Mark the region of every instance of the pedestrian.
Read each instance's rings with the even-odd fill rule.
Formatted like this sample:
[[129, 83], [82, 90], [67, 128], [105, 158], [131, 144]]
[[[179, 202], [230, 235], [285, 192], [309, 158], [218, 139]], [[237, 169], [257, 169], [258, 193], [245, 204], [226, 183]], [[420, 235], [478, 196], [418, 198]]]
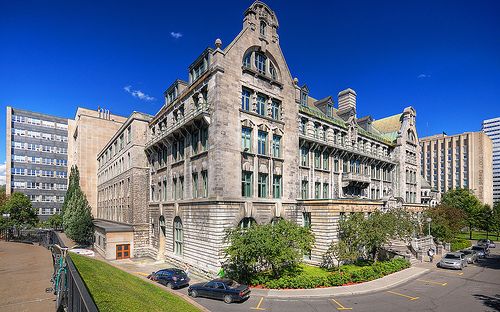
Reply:
[[430, 249], [429, 247], [428, 254], [430, 261], [430, 263], [433, 263], [434, 251], [431, 247]]

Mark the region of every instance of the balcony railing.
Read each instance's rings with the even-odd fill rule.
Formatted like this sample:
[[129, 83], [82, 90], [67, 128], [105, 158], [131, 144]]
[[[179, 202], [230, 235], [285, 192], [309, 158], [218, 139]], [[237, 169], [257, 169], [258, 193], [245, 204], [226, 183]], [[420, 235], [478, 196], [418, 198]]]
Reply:
[[191, 121], [202, 115], [209, 115], [209, 103], [202, 103], [187, 113], [183, 115], [178, 117], [177, 120], [155, 135], [145, 144], [147, 148], [155, 144], [171, 134]]
[[362, 174], [350, 172], [348, 172], [342, 174], [342, 181], [345, 182], [352, 182], [363, 183], [367, 183], [367, 184], [371, 182], [371, 180], [370, 176]]

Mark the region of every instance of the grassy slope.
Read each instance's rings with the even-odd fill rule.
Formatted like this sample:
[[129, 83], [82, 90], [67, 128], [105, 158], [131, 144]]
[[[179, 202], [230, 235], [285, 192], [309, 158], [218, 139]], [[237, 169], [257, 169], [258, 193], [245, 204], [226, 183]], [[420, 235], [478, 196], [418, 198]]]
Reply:
[[[483, 232], [473, 231], [472, 234], [472, 239], [474, 240], [485, 239], [487, 238], [486, 233], [487, 232]], [[463, 232], [465, 233], [460, 233], [455, 236], [458, 238], [465, 239], [469, 239], [469, 232]], [[497, 238], [496, 233], [490, 232], [488, 238], [492, 240], [496, 240]]]
[[71, 254], [71, 258], [81, 275], [100, 311], [173, 311], [177, 312], [194, 311], [200, 310], [181, 298], [167, 292], [152, 284], [101, 261], [95, 260], [87, 257]]

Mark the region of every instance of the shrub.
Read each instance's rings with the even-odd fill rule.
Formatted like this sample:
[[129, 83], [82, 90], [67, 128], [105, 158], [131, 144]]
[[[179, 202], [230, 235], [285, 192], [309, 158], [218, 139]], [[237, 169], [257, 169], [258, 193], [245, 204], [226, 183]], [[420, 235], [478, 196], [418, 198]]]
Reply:
[[470, 241], [465, 239], [454, 239], [451, 243], [451, 251], [455, 251], [465, 249], [471, 247], [472, 245]]

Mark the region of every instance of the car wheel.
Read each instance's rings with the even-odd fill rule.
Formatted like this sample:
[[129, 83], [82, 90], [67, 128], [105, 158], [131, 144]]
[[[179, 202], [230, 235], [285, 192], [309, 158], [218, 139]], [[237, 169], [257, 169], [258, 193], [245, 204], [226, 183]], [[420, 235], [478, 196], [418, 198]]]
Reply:
[[196, 290], [192, 290], [189, 295], [194, 298], [195, 298], [199, 295], [198, 294]]
[[224, 297], [224, 301], [226, 304], [230, 304], [232, 301], [232, 297], [229, 295], [225, 295]]
[[170, 282], [170, 287], [171, 289], [175, 289], [175, 286], [171, 283]]
[[463, 262], [460, 267], [460, 270], [463, 270], [464, 267]]

